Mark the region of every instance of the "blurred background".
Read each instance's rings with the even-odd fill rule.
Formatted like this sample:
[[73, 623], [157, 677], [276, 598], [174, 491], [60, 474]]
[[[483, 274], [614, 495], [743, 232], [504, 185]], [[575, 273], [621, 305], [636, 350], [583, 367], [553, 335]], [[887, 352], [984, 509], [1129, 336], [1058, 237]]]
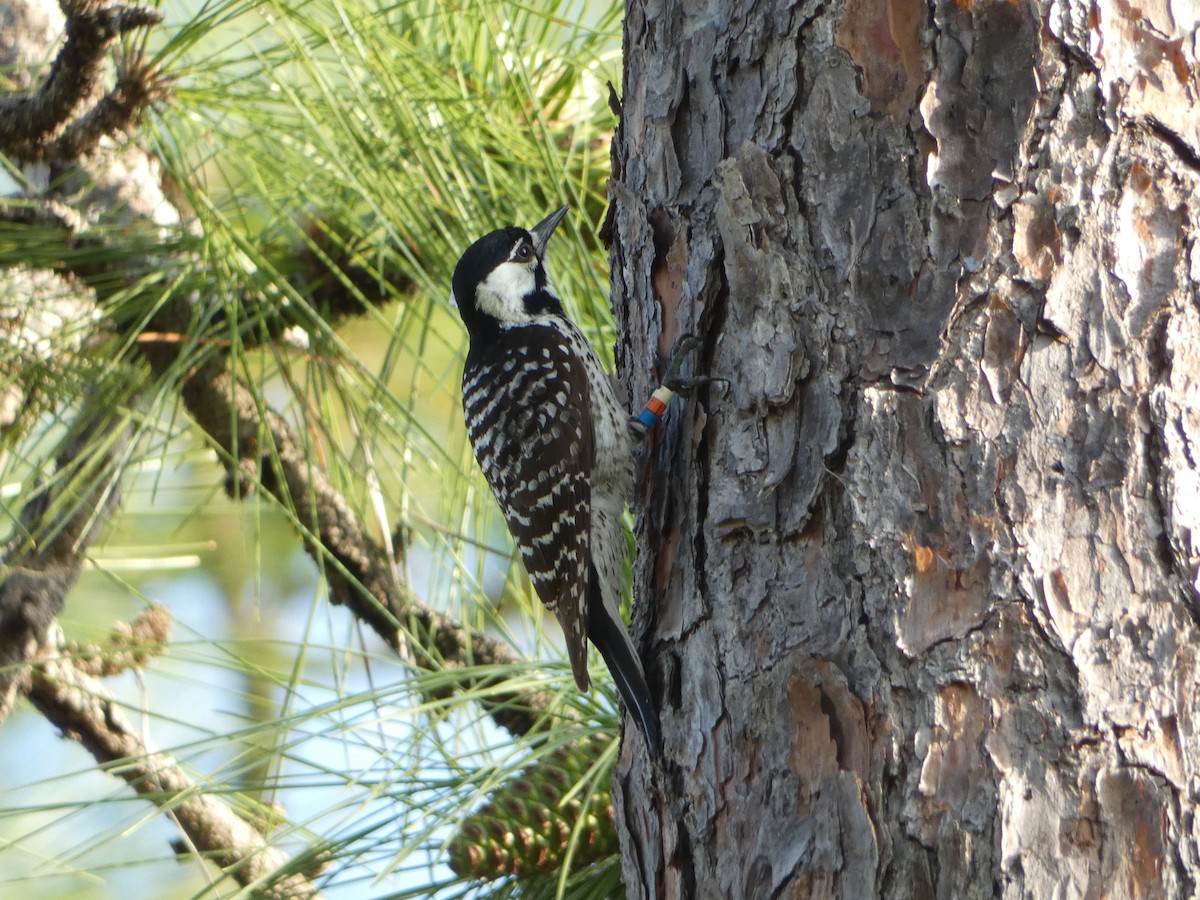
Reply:
[[[309, 463], [325, 473], [378, 541], [392, 547], [402, 585], [418, 600], [511, 645], [532, 662], [508, 676], [513, 684], [550, 688], [580, 716], [580, 733], [615, 734], [613, 695], [597, 662], [603, 685], [584, 698], [575, 693], [554, 624], [535, 601], [465, 439], [459, 398], [464, 335], [448, 297], [457, 255], [476, 237], [502, 224], [530, 225], [564, 202], [573, 208], [550, 251], [555, 284], [604, 357], [612, 347], [606, 256], [597, 233], [604, 216], [613, 115], [605, 82], [620, 83], [620, 8], [614, 4], [324, 0], [290, 3], [218, 2], [162, 4], [165, 23], [120, 44], [114, 59], [143, 58], [170, 86], [130, 138], [158, 162], [165, 204], [153, 221], [93, 226], [105, 264], [120, 274], [160, 253], [172, 263], [134, 285], [123, 277], [85, 340], [0, 442], [0, 541], [13, 538], [22, 506], [47, 471], [73, 414], [101, 387], [135, 437], [119, 461], [120, 504], [94, 544], [60, 619], [68, 641], [103, 644], [114, 627], [161, 603], [172, 617], [171, 641], [145, 667], [104, 681], [144, 739], [264, 828], [273, 845], [316, 866], [325, 897], [508, 896], [520, 888], [512, 876], [486, 882], [450, 870], [448, 845], [464, 818], [543, 753], [500, 729], [467, 694], [431, 701], [430, 679], [326, 598], [325, 576], [300, 542], [301, 517], [261, 491], [230, 500], [225, 466], [177, 402], [178, 383], [151, 380], [136, 355], [137, 327], [163, 299], [186, 292], [208, 311], [195, 331], [171, 339], [222, 348], [233, 371], [304, 437]], [[0, 897], [131, 898], [236, 896], [238, 885], [182, 848], [174, 824], [24, 702], [0, 728]], [[64, 253], [51, 232], [0, 235], [0, 266], [55, 267]], [[555, 871], [537, 891], [610, 897], [620, 892], [612, 855], [575, 881]], [[603, 805], [614, 744], [579, 776], [578, 793]], [[2, 385], [25, 386], [33, 376], [28, 358], [1, 356]], [[12, 180], [32, 177], [7, 165]]]

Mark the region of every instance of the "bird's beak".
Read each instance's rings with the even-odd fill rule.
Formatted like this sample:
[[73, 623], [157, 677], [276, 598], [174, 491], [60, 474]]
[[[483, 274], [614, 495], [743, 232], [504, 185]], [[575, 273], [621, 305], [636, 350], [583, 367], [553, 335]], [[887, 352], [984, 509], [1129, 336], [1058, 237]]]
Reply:
[[550, 238], [556, 228], [569, 212], [569, 206], [563, 206], [548, 216], [530, 230], [534, 243], [535, 252], [539, 258], [543, 258]]

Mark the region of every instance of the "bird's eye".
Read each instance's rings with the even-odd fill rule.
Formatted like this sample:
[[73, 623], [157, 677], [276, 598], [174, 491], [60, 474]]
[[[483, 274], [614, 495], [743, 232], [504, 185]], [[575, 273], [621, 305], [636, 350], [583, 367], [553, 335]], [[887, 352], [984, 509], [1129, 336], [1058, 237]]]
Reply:
[[516, 258], [518, 261], [525, 262], [530, 260], [534, 254], [529, 244], [522, 243], [518, 248], [516, 252]]

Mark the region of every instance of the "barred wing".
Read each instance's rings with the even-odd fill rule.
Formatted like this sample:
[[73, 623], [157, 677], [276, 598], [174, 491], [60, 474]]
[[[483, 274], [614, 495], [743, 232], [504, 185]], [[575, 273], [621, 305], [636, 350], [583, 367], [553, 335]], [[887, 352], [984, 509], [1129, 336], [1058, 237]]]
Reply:
[[477, 356], [473, 348], [464, 371], [463, 396], [466, 425], [478, 462], [498, 502], [540, 600], [559, 618], [577, 686], [587, 691], [587, 608], [591, 511], [590, 477], [595, 458], [588, 383], [584, 361], [570, 350], [552, 328], [534, 326], [503, 333], [498, 341]]

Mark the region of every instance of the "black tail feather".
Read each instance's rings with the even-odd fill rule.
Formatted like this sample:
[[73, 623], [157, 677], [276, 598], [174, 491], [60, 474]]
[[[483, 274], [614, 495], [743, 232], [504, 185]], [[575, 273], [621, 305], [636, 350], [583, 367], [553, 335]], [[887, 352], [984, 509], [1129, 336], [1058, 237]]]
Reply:
[[657, 757], [661, 749], [660, 723], [640, 661], [635, 655], [622, 623], [613, 621], [602, 601], [597, 580], [593, 575], [589, 606], [588, 637], [600, 652], [612, 676], [624, 703], [637, 720], [652, 757]]

